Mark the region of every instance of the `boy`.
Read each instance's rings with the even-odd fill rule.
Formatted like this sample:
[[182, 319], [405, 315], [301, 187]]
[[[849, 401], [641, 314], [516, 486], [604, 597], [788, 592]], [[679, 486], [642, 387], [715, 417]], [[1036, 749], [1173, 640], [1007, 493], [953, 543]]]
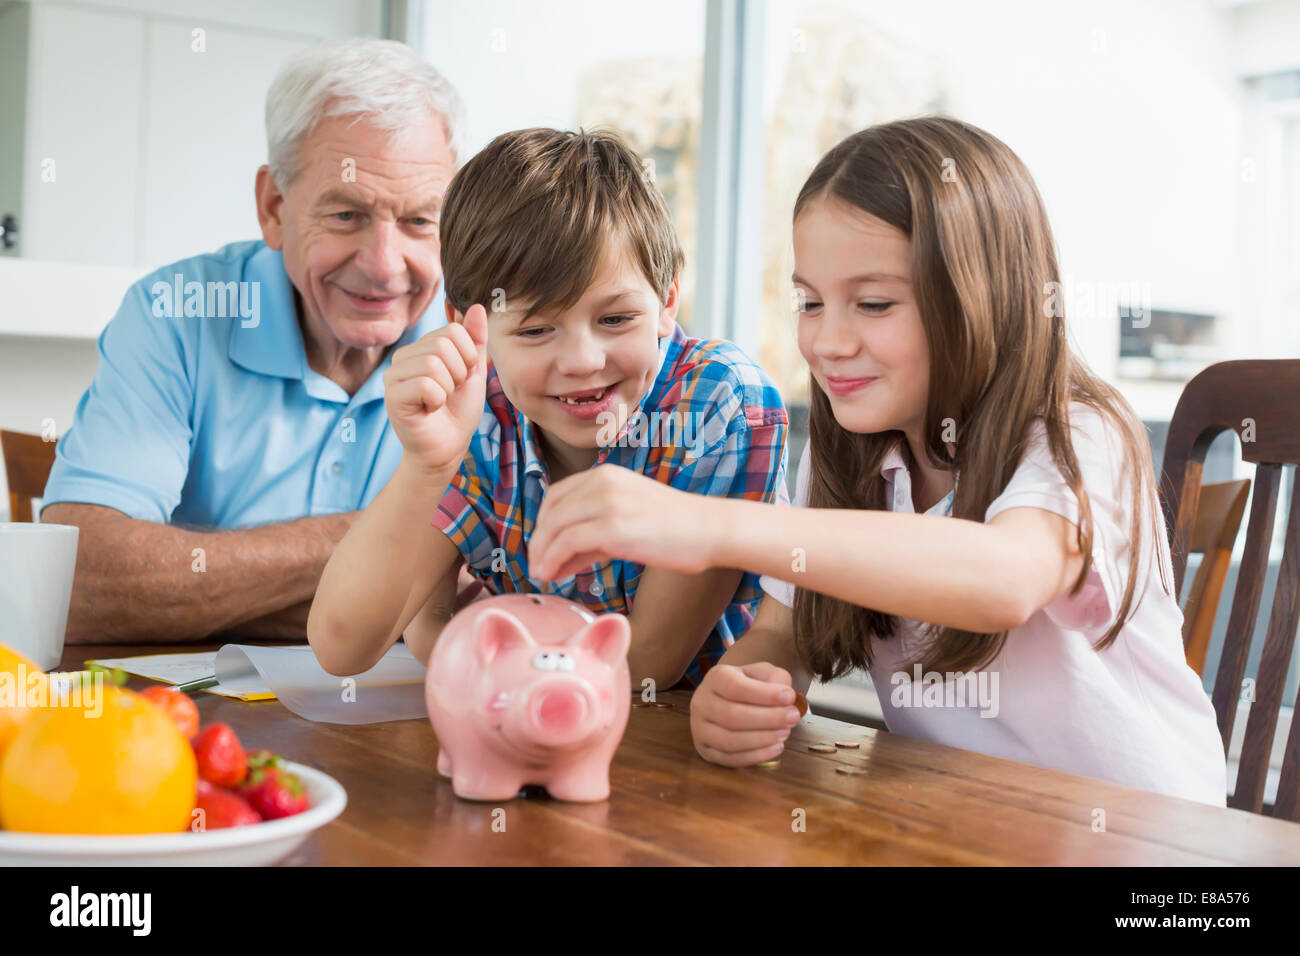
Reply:
[[448, 325], [397, 351], [385, 379], [387, 411], [404, 453], [396, 473], [339, 544], [322, 576], [308, 622], [309, 640], [324, 669], [343, 676], [367, 669], [402, 635], [418, 660], [425, 660], [454, 607], [461, 562], [493, 593], [552, 593], [580, 602], [594, 612], [626, 612], [633, 632], [629, 661], [634, 688], [648, 677], [662, 690], [684, 679], [691, 687], [749, 625], [761, 594], [755, 575], [730, 568], [685, 575], [614, 560], [548, 583], [529, 572], [528, 543], [545, 491], [565, 477], [605, 464], [622, 466], [681, 490], [765, 501], [784, 500], [786, 413], [770, 379], [732, 343], [688, 338], [676, 322], [682, 254], [666, 205], [633, 151], [616, 134], [530, 129], [500, 135], [458, 173], [448, 188], [440, 232]]

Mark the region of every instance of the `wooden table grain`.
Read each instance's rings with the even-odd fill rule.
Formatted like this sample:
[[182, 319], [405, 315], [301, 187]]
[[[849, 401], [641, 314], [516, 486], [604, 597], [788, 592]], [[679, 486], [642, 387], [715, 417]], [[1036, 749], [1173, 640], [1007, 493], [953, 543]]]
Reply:
[[[660, 693], [658, 706], [633, 707], [627, 731], [611, 765], [611, 798], [599, 804], [565, 804], [539, 793], [499, 804], [461, 801], [435, 769], [438, 744], [427, 720], [349, 726], [311, 722], [293, 714], [277, 701], [244, 702], [201, 692], [196, 699], [203, 722], [226, 721], [249, 748], [265, 747], [335, 777], [348, 792], [347, 809], [284, 862], [288, 865], [1107, 865], [1300, 865], [1300, 825], [1238, 810], [1218, 808], [810, 715], [794, 728], [778, 767], [734, 770], [710, 764], [695, 754], [689, 730], [689, 692]], [[182, 646], [75, 646], [66, 648], [61, 669], [79, 669], [85, 660], [218, 649], [220, 643]], [[860, 745], [830, 754], [811, 752], [809, 745], [841, 741]], [[127, 686], [138, 689], [155, 683], [132, 676]]]

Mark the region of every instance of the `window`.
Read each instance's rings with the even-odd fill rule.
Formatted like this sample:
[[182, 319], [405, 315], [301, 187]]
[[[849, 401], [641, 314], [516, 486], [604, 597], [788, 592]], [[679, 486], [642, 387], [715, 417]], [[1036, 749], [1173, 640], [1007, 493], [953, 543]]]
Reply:
[[421, 53], [456, 86], [467, 105], [469, 156], [502, 132], [536, 126], [570, 129], [608, 125], [622, 132], [636, 151], [647, 160], [674, 219], [686, 258], [680, 286], [680, 324], [691, 329], [697, 264], [697, 158], [700, 142], [704, 23], [704, 0], [666, 0], [649, 7], [574, 0], [559, 4], [540, 4], [518, 0], [489, 0], [472, 4], [431, 2], [422, 10]]

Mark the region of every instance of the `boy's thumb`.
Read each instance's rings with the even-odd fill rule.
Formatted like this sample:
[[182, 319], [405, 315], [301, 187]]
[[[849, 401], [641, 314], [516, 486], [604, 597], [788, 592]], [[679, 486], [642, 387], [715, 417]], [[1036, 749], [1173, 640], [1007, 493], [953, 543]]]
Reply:
[[475, 304], [465, 313], [464, 324], [465, 328], [475, 343], [480, 346], [485, 346], [488, 338], [487, 316], [484, 307], [480, 304]]

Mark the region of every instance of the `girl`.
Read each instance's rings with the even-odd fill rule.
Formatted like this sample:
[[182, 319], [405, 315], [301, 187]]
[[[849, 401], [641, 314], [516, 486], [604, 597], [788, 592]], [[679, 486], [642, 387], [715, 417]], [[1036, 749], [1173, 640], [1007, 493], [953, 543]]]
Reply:
[[1225, 761], [1212, 705], [1184, 656], [1166, 536], [1142, 426], [1118, 392], [1092, 374], [1068, 347], [1053, 240], [1042, 202], [1027, 169], [1005, 144], [975, 127], [947, 118], [921, 118], [874, 126], [845, 139], [822, 159], [799, 193], [793, 214], [798, 345], [811, 370], [810, 440], [800, 463], [794, 508], [684, 494], [623, 469], [603, 467], [554, 485], [540, 512], [529, 555], [541, 577], [561, 577], [612, 555], [685, 573], [722, 566], [760, 571], [766, 593], [752, 629], [707, 674], [692, 699], [691, 726], [698, 753], [709, 761], [740, 767], [775, 758], [797, 719], [793, 692], [865, 667], [874, 681], [890, 731], [1221, 806], [1225, 804]]

